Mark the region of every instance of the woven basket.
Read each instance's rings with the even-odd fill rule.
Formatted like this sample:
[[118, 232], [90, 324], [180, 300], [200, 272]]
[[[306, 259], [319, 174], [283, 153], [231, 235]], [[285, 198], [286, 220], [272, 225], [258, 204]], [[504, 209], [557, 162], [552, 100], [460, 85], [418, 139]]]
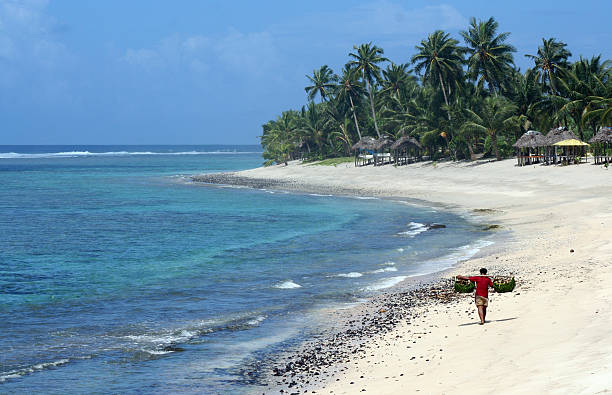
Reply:
[[509, 292], [513, 291], [516, 285], [515, 277], [503, 276], [496, 276], [493, 280], [493, 287], [497, 293], [502, 293]]
[[469, 293], [473, 292], [475, 288], [475, 284], [469, 280], [465, 280], [455, 279], [454, 288], [455, 292], [462, 293]]

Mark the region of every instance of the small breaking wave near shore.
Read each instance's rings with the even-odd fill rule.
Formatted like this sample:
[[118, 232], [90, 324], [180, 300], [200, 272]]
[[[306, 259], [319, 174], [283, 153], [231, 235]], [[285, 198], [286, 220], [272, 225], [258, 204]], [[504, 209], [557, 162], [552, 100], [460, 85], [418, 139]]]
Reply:
[[288, 280], [274, 285], [273, 288], [282, 289], [294, 289], [301, 288], [302, 286], [290, 280]]
[[60, 360], [49, 362], [39, 363], [20, 369], [0, 373], [0, 383], [4, 383], [6, 381], [12, 379], [16, 379], [26, 375], [31, 374], [36, 372], [61, 366], [69, 363], [71, 361], [68, 359], [60, 359]]

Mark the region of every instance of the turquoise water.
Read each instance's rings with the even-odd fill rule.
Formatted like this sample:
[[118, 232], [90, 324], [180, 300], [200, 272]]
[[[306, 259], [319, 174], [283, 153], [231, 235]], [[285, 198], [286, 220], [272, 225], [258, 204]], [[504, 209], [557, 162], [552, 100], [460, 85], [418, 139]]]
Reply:
[[[262, 161], [258, 146], [35, 146], [16, 147], [0, 146], [0, 315], [0, 392], [117, 393], [240, 393], [258, 386], [257, 379], [245, 374], [259, 360], [269, 358], [288, 344], [295, 344], [315, 327], [312, 318], [318, 309], [344, 305], [380, 292], [409, 276], [441, 270], [476, 252], [482, 235], [468, 221], [450, 214], [399, 202], [196, 185], [189, 182], [188, 174], [246, 169], [259, 166]], [[425, 231], [423, 223], [443, 222], [448, 228]]]

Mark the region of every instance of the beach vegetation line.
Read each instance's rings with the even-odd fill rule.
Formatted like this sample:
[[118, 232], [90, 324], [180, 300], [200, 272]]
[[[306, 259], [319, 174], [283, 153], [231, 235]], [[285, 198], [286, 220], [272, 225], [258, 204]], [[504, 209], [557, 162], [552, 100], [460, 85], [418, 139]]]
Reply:
[[474, 160], [482, 157], [500, 160], [516, 153], [513, 145], [526, 131], [535, 130], [545, 132], [558, 127], [569, 128], [581, 141], [588, 141], [603, 127], [612, 125], [612, 63], [598, 55], [573, 57], [567, 44], [556, 38], [542, 38], [541, 44], [534, 42], [534, 53], [523, 55], [533, 61], [533, 66], [522, 72], [515, 64], [516, 49], [511, 43], [511, 33], [501, 31], [498, 22], [493, 17], [484, 20], [470, 19], [468, 26], [456, 38], [441, 30], [433, 31], [415, 46], [416, 52], [412, 57], [396, 62], [385, 57], [383, 49], [371, 42], [356, 45], [348, 52], [347, 61], [337, 75], [327, 64], [315, 69], [306, 79], [305, 89], [307, 102], [301, 109], [290, 109], [264, 124], [261, 138], [266, 166], [295, 159], [310, 161], [351, 156], [357, 143], [368, 137], [376, 139], [411, 137], [419, 144], [419, 154], [431, 160]]

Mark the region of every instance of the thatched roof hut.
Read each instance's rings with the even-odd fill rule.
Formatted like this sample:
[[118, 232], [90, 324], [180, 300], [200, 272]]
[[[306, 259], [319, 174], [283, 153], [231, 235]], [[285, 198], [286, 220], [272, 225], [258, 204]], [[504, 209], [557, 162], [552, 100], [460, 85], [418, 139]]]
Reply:
[[612, 127], [601, 127], [594, 137], [589, 140], [590, 143], [612, 143]]
[[408, 136], [403, 136], [392, 144], [391, 147], [392, 150], [396, 150], [403, 146], [413, 146], [419, 149], [423, 148], [422, 147], [418, 140], [417, 141], [414, 137]]
[[601, 127], [594, 137], [588, 141], [593, 144], [593, 152], [595, 163], [596, 164], [604, 163], [608, 164], [611, 160], [610, 155], [610, 151], [609, 147], [612, 143], [612, 127]]
[[374, 149], [378, 151], [380, 151], [388, 148], [391, 147], [394, 142], [394, 140], [389, 136], [383, 136], [374, 141]]
[[513, 145], [513, 147], [518, 148], [532, 148], [543, 147], [548, 145], [548, 140], [540, 132], [531, 130], [523, 134]]
[[375, 144], [377, 140], [370, 136], [364, 136], [356, 143], [352, 146], [352, 150], [375, 150]]
[[565, 140], [573, 139], [580, 140], [577, 136], [566, 127], [557, 127], [559, 128], [554, 128], [549, 131], [546, 136], [547, 144], [549, 147], [556, 143]]

